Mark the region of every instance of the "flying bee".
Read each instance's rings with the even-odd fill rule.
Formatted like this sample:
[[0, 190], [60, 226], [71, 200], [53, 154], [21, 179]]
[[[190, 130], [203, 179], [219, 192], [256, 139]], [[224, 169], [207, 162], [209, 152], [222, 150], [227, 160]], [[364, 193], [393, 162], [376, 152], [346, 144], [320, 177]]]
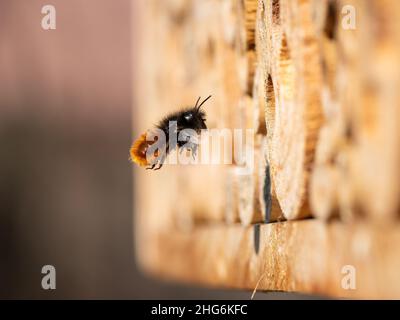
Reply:
[[[173, 113], [162, 119], [158, 124], [155, 129], [141, 135], [138, 139], [134, 141], [130, 150], [130, 159], [140, 166], [146, 166], [146, 169], [155, 170], [161, 169], [167, 156], [171, 150], [178, 148], [180, 152], [190, 150], [194, 158], [197, 152], [197, 148], [199, 143], [197, 136], [203, 129], [207, 129], [206, 122], [205, 113], [201, 108], [204, 103], [212, 96], [210, 95], [199, 104], [201, 97], [198, 98], [194, 107], [190, 107]], [[177, 139], [172, 139], [171, 134], [179, 138]], [[151, 136], [155, 136], [153, 140]], [[157, 132], [162, 133], [157, 135]], [[190, 134], [194, 132], [197, 134]]]

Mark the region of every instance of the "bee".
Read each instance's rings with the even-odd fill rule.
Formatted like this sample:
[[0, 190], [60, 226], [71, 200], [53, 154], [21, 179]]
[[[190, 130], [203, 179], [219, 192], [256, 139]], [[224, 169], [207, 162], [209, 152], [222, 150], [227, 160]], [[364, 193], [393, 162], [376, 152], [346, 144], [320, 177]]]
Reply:
[[[212, 96], [210, 95], [199, 104], [201, 97], [198, 98], [195, 105], [168, 115], [161, 120], [155, 128], [162, 133], [163, 139], [156, 135], [155, 139], [150, 139], [152, 131], [144, 133], [136, 140], [133, 143], [130, 150], [130, 160], [140, 166], [145, 166], [149, 170], [159, 170], [163, 165], [167, 156], [171, 150], [178, 149], [182, 150], [191, 151], [193, 159], [196, 155], [199, 142], [195, 136], [189, 133], [193, 131], [198, 134], [204, 129], [207, 129], [206, 122], [206, 114], [201, 108], [204, 103]], [[170, 139], [172, 134], [181, 139]]]

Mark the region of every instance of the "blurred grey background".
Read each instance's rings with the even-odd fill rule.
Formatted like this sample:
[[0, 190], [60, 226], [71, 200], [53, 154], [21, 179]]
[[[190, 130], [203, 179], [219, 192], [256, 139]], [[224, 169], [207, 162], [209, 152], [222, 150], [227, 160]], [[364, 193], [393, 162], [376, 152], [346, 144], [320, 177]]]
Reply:
[[[135, 266], [133, 250], [132, 185], [131, 165], [128, 161], [128, 152], [131, 141], [132, 74], [134, 70], [131, 62], [135, 49], [133, 26], [135, 11], [134, 0], [54, 0], [50, 2], [35, 0], [0, 0], [0, 200], [0, 298], [112, 298], [132, 299], [203, 298], [250, 298], [251, 292], [209, 290], [165, 283], [147, 277], [139, 272]], [[46, 31], [41, 28], [41, 7], [47, 4], [55, 5], [57, 12], [57, 30]], [[41, 288], [41, 267], [47, 264], [55, 265], [57, 274], [57, 289], [46, 291]], [[296, 295], [257, 293], [256, 298], [296, 298]]]

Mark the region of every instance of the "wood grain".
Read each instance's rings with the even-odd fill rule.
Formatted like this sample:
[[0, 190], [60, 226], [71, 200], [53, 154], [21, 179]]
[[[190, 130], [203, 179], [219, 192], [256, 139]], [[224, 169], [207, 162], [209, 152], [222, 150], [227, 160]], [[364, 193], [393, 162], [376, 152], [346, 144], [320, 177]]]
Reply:
[[[400, 243], [400, 227], [396, 226], [382, 229], [362, 224], [345, 225], [340, 223], [326, 224], [320, 221], [307, 220], [303, 221], [277, 223], [260, 226], [259, 250], [257, 254], [254, 247], [254, 227], [230, 226], [204, 226], [185, 232], [165, 230], [151, 235], [145, 245], [148, 250], [141, 252], [141, 260], [143, 269], [158, 277], [211, 286], [249, 289], [249, 299], [259, 280], [258, 290], [275, 290], [292, 291], [337, 297], [360, 298], [400, 298], [400, 290], [398, 273], [400, 269], [400, 255], [398, 251], [388, 249]], [[349, 265], [355, 267], [355, 290], [347, 290], [342, 287], [342, 282], [346, 274], [344, 267]]]
[[[211, 286], [253, 289], [259, 281], [259, 290], [282, 290], [351, 298], [400, 298], [399, 268], [400, 258], [395, 248], [400, 242], [399, 218], [400, 200], [400, 135], [398, 127], [400, 116], [400, 71], [397, 64], [400, 53], [400, 2], [396, 0], [241, 0], [167, 1], [142, 0], [138, 20], [141, 30], [135, 53], [133, 122], [135, 135], [142, 133], [168, 112], [194, 104], [198, 96], [214, 95], [205, 107], [208, 128], [213, 129], [252, 129], [254, 133], [254, 171], [247, 175], [239, 174], [243, 168], [240, 163], [199, 165], [167, 165], [157, 173], [134, 168], [135, 245], [139, 263], [145, 271], [161, 277]], [[357, 290], [342, 289], [342, 268], [347, 265], [355, 266], [357, 274]], [[343, 27], [343, 9], [350, 6], [356, 10], [356, 28], [348, 30]], [[259, 251], [254, 248], [254, 228], [257, 223], [260, 232]]]

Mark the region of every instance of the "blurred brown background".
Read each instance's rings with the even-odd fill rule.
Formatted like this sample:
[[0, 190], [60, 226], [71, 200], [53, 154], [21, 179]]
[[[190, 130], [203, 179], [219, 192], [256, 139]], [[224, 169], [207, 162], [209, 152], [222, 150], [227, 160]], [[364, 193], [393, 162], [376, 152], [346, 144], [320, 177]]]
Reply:
[[[136, 14], [134, 3], [128, 0], [51, 0], [57, 11], [57, 30], [44, 31], [41, 27], [41, 6], [51, 3], [37, 0], [0, 0], [0, 140], [1, 144], [0, 177], [0, 298], [250, 298], [250, 292], [223, 292], [162, 283], [141, 274], [134, 264], [132, 225], [132, 176], [131, 165], [128, 161], [128, 152], [131, 141], [132, 73], [132, 57], [136, 51], [132, 25]], [[57, 273], [57, 289], [46, 291], [41, 288], [41, 267], [46, 264], [55, 265]]]

